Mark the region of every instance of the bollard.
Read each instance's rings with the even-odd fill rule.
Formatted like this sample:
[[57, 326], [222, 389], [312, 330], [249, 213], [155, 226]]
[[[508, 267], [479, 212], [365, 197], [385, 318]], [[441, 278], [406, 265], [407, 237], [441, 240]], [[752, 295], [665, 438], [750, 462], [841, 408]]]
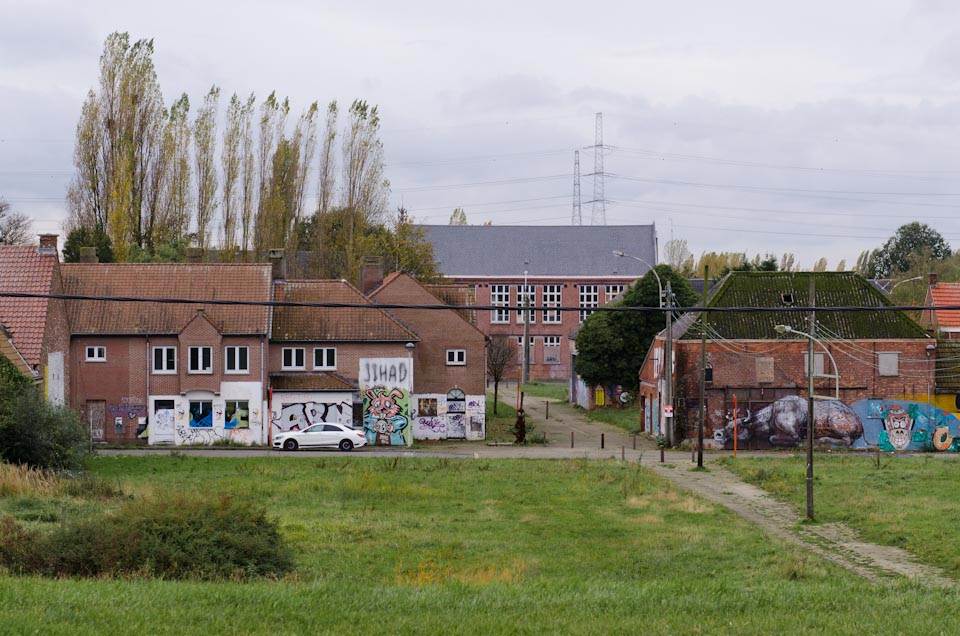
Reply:
[[637, 435], [633, 435], [632, 438], [632, 449], [635, 450], [636, 450]]
[[603, 449], [604, 449], [605, 445], [605, 434], [603, 433], [601, 433], [601, 444], [600, 448]]
[[621, 449], [621, 460], [624, 461], [625, 461], [625, 446], [622, 446]]
[[664, 448], [662, 445], [660, 448], [660, 463], [664, 463]]
[[545, 401], [545, 419], [549, 419], [549, 401]]
[[574, 433], [575, 432], [571, 431], [570, 436], [570, 445], [571, 449], [574, 448]]

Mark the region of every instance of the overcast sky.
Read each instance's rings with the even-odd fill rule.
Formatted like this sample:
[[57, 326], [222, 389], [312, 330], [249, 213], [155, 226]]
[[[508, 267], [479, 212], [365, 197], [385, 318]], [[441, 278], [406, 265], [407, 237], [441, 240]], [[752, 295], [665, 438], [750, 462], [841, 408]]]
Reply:
[[960, 3], [949, 0], [813, 0], [791, 4], [766, 0], [584, 2], [395, 2], [249, 1], [148, 3], [0, 0], [0, 195], [33, 219], [36, 232], [59, 231], [65, 215], [63, 197], [72, 172], [73, 137], [85, 93], [98, 84], [98, 61], [106, 36], [116, 30], [155, 40], [154, 61], [167, 104], [184, 91], [196, 105], [213, 83], [224, 94], [287, 95], [296, 115], [314, 101], [365, 99], [380, 106], [393, 209], [402, 204], [421, 222], [446, 223], [454, 207], [463, 207], [472, 224], [571, 224], [574, 151], [580, 149], [583, 224], [593, 223], [595, 114], [603, 112], [606, 224], [656, 223], [661, 247], [672, 238], [685, 239], [696, 256], [704, 251], [793, 252], [805, 268], [824, 255], [832, 270], [842, 258], [850, 268], [862, 250], [877, 247], [903, 223], [920, 220], [939, 230], [954, 247], [960, 248], [960, 156]]

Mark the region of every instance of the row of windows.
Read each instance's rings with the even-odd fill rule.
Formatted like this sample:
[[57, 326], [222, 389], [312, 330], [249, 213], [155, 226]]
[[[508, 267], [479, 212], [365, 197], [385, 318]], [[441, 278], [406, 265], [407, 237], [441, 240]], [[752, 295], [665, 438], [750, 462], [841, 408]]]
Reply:
[[[172, 374], [177, 372], [177, 348], [173, 346], [156, 346], [152, 348], [153, 354], [152, 368], [155, 374]], [[227, 346], [224, 351], [224, 373], [249, 373], [249, 346]], [[212, 346], [190, 346], [188, 350], [188, 373], [207, 374], [212, 373]], [[302, 347], [284, 347], [282, 351], [282, 370], [306, 370], [305, 360], [306, 349]], [[337, 356], [335, 347], [313, 348], [313, 370], [333, 370], [337, 368]], [[466, 366], [466, 349], [451, 349], [446, 351], [446, 364], [452, 366]], [[106, 362], [106, 346], [86, 346], [86, 362]]]
[[[544, 324], [559, 324], [561, 320], [560, 311], [552, 308], [561, 306], [561, 285], [542, 285], [542, 300], [537, 302], [537, 285], [491, 285], [490, 304], [495, 307], [511, 307], [512, 287], [516, 287], [516, 305], [541, 306], [541, 319]], [[579, 319], [581, 323], [592, 313], [590, 309], [599, 305], [600, 285], [579, 285]], [[498, 309], [491, 310], [491, 323], [498, 324], [510, 323], [510, 309]], [[605, 290], [605, 298], [608, 303], [623, 291], [625, 285], [606, 285]], [[523, 324], [525, 313], [531, 324], [537, 321], [537, 311], [532, 310], [524, 311], [515, 311], [517, 324]]]

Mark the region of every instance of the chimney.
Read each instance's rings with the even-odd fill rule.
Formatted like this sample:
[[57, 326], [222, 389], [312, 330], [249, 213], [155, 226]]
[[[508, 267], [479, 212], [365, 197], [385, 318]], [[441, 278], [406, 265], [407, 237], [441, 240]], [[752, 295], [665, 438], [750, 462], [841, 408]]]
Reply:
[[272, 280], [286, 280], [286, 264], [284, 250], [282, 249], [269, 249], [268, 256], [272, 266]]
[[364, 257], [364, 262], [361, 269], [360, 278], [360, 288], [363, 293], [367, 294], [374, 290], [383, 282], [383, 265], [378, 257]]
[[86, 264], [94, 264], [98, 263], [97, 248], [95, 247], [81, 247], [79, 250], [79, 262]]
[[185, 259], [187, 263], [194, 264], [200, 264], [202, 261], [202, 249], [198, 247], [190, 247], [186, 249]]
[[936, 286], [938, 282], [938, 276], [935, 272], [931, 272], [928, 274], [929, 280], [929, 284], [932, 288], [932, 286]]
[[41, 234], [39, 238], [38, 254], [55, 255], [57, 254], [58, 234]]

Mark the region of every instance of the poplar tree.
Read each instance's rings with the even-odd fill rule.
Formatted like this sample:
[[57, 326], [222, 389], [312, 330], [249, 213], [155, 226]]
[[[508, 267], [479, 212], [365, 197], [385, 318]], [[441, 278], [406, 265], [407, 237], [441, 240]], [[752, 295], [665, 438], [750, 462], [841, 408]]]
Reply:
[[196, 170], [197, 194], [197, 222], [196, 243], [201, 249], [206, 250], [209, 236], [209, 226], [217, 206], [216, 196], [218, 183], [215, 158], [216, 146], [216, 120], [220, 89], [214, 85], [207, 94], [194, 122], [194, 155]]

